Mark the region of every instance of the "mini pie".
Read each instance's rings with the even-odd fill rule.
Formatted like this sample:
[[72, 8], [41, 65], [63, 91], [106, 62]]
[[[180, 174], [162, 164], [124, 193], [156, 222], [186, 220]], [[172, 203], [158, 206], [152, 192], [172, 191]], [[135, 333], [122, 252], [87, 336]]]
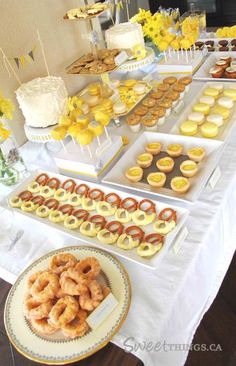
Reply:
[[166, 181], [166, 174], [162, 172], [152, 172], [154, 173], [150, 173], [147, 177], [147, 180], [148, 184], [156, 188], [160, 188], [164, 186]]
[[159, 91], [154, 91], [150, 94], [150, 98], [157, 100], [161, 99], [163, 96], [164, 95], [162, 91], [158, 90]]
[[125, 175], [131, 182], [137, 182], [141, 180], [143, 176], [143, 169], [141, 167], [137, 166], [134, 166], [126, 170]]
[[166, 157], [162, 158], [158, 160], [157, 159], [156, 165], [157, 167], [161, 172], [168, 173], [172, 171], [174, 167], [174, 160], [170, 157]]
[[169, 85], [172, 85], [176, 83], [177, 82], [177, 78], [172, 76], [170, 77], [168, 77], [163, 80], [163, 83], [165, 83]]
[[201, 147], [195, 147], [191, 148], [187, 150], [187, 154], [189, 158], [190, 159], [196, 162], [199, 162], [204, 158], [205, 154], [205, 149]]
[[138, 106], [140, 107], [137, 107], [134, 111], [135, 114], [139, 116], [145, 116], [148, 112], [148, 108], [143, 106]]
[[148, 143], [145, 147], [146, 152], [151, 154], [154, 155], [158, 155], [160, 153], [162, 146], [162, 144], [158, 142], [150, 142], [152, 143]]
[[144, 107], [151, 108], [155, 106], [156, 102], [156, 100], [151, 98], [147, 98], [143, 100], [142, 104]]
[[182, 153], [183, 149], [182, 145], [178, 144], [169, 144], [167, 147], [166, 152], [167, 152], [169, 156], [174, 157], [179, 157]]
[[184, 160], [180, 165], [180, 170], [184, 177], [188, 177], [189, 178], [194, 176], [197, 172], [198, 168], [196, 162], [195, 162], [191, 160]]
[[166, 83], [162, 83], [164, 84], [159, 84], [157, 88], [158, 90], [164, 92], [164, 93], [168, 91], [170, 87], [170, 85]]
[[143, 125], [148, 128], [154, 127], [155, 126], [157, 122], [157, 118], [154, 116], [150, 116], [152, 117], [146, 117], [146, 118], [142, 120]]
[[185, 193], [189, 190], [190, 186], [190, 182], [189, 182], [188, 178], [180, 176], [175, 176], [171, 181], [171, 186], [172, 190], [178, 193]]
[[150, 166], [151, 166], [153, 158], [153, 155], [149, 153], [142, 153], [144, 154], [140, 154], [137, 158], [136, 161], [138, 165], [142, 168], [146, 168]]

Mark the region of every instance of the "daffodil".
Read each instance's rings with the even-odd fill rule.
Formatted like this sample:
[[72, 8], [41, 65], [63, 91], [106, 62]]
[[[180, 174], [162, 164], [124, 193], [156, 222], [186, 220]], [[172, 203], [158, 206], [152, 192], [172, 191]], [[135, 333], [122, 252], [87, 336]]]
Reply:
[[152, 17], [152, 15], [150, 11], [149, 10], [147, 11], [143, 9], [139, 8], [139, 12], [129, 20], [132, 22], [135, 22], [142, 23], [146, 21], [147, 19]]
[[146, 54], [146, 50], [144, 46], [140, 44], [136, 44], [138, 45], [135, 45], [132, 49], [134, 57], [138, 60], [138, 61], [143, 59], [144, 57], [145, 59]]

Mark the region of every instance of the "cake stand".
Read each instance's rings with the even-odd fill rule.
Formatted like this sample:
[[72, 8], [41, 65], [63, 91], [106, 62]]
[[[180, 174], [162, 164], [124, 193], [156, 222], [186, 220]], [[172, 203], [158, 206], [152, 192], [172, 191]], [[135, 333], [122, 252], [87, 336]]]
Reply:
[[28, 139], [30, 141], [38, 143], [45, 143], [55, 141], [52, 137], [51, 135], [51, 131], [55, 128], [55, 125], [44, 128], [37, 128], [31, 127], [25, 124], [24, 127], [25, 132], [26, 136]]

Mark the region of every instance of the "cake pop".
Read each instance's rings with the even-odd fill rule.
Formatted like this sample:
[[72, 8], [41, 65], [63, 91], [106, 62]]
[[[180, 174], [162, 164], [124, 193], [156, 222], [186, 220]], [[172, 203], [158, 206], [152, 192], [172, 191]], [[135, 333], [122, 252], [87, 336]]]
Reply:
[[68, 127], [72, 124], [72, 119], [68, 116], [62, 115], [59, 120], [59, 125], [63, 126]]
[[102, 124], [101, 123], [96, 121], [97, 120], [94, 120], [90, 122], [88, 126], [88, 130], [93, 132], [97, 139], [98, 143], [99, 147], [100, 145], [100, 143], [99, 136], [103, 134], [104, 130], [104, 128]]
[[104, 128], [106, 135], [107, 139], [110, 139], [106, 126], [108, 126], [110, 122], [110, 115], [106, 113], [102, 112], [96, 112], [94, 115], [94, 117], [96, 121], [101, 123]]
[[82, 114], [82, 115], [77, 116], [76, 118], [76, 122], [81, 124], [85, 127], [87, 127], [89, 123], [89, 118], [86, 116]]
[[75, 109], [70, 112], [70, 116], [73, 121], [76, 122], [76, 118], [83, 114], [82, 110], [79, 108], [77, 108]]
[[65, 126], [59, 126], [55, 127], [51, 132], [51, 135], [54, 140], [61, 141], [61, 143], [65, 152], [67, 152], [67, 151], [63, 142], [64, 138], [66, 137], [67, 131], [67, 127]]
[[89, 146], [89, 144], [91, 144], [94, 138], [94, 134], [91, 130], [85, 129], [83, 130], [81, 130], [77, 135], [77, 140], [79, 144], [83, 146], [87, 146], [88, 152], [89, 150], [90, 158], [92, 158], [92, 154], [91, 150]]

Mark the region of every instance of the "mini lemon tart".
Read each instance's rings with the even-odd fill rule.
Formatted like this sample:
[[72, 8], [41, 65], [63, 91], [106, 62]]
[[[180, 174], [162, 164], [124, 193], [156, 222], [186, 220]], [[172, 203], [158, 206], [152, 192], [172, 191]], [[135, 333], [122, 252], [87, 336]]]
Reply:
[[135, 167], [132, 167], [126, 170], [125, 176], [132, 182], [137, 182], [141, 180], [143, 176], [143, 170], [142, 168], [138, 166], [133, 166]]
[[158, 155], [160, 153], [162, 146], [162, 144], [158, 142], [154, 142], [152, 143], [148, 143], [145, 147], [146, 152], [151, 154], [154, 155]]
[[204, 95], [209, 96], [211, 96], [215, 98], [216, 99], [219, 95], [220, 91], [218, 89], [214, 88], [206, 88], [204, 91]]
[[218, 127], [215, 123], [207, 122], [202, 125], [201, 126], [200, 128], [202, 136], [206, 137], [207, 138], [213, 138], [217, 136], [219, 132], [219, 128]]
[[147, 180], [149, 184], [150, 185], [154, 187], [159, 188], [163, 187], [166, 181], [166, 177], [165, 173], [161, 172], [153, 172], [155, 173], [151, 173], [147, 176]]
[[180, 170], [184, 177], [188, 177], [188, 178], [192, 177], [197, 173], [198, 169], [196, 162], [195, 162], [191, 160], [184, 160], [180, 165]]
[[173, 170], [174, 166], [174, 160], [170, 157], [165, 157], [160, 159], [156, 162], [157, 169], [158, 168], [161, 172], [167, 173], [171, 172]]
[[198, 103], [193, 106], [193, 111], [196, 112], [200, 112], [204, 114], [204, 115], [208, 115], [210, 111], [210, 106], [208, 104], [204, 103]]
[[167, 152], [169, 156], [174, 157], [178, 157], [182, 154], [183, 148], [181, 144], [169, 144], [167, 147], [166, 152]]
[[205, 154], [205, 149], [201, 147], [195, 147], [191, 148], [187, 150], [187, 154], [189, 158], [190, 159], [196, 162], [199, 162], [204, 158]]
[[193, 121], [188, 121], [188, 120], [184, 122], [180, 125], [180, 130], [181, 134], [189, 136], [193, 136], [197, 133], [198, 129], [198, 125], [197, 122]]
[[180, 176], [175, 176], [171, 181], [171, 186], [172, 190], [178, 193], [185, 193], [189, 190], [190, 186], [190, 182], [189, 182], [188, 178]]
[[142, 168], [146, 168], [151, 166], [153, 158], [152, 154], [148, 153], [144, 153], [140, 155], [139, 155], [136, 160], [137, 164]]

